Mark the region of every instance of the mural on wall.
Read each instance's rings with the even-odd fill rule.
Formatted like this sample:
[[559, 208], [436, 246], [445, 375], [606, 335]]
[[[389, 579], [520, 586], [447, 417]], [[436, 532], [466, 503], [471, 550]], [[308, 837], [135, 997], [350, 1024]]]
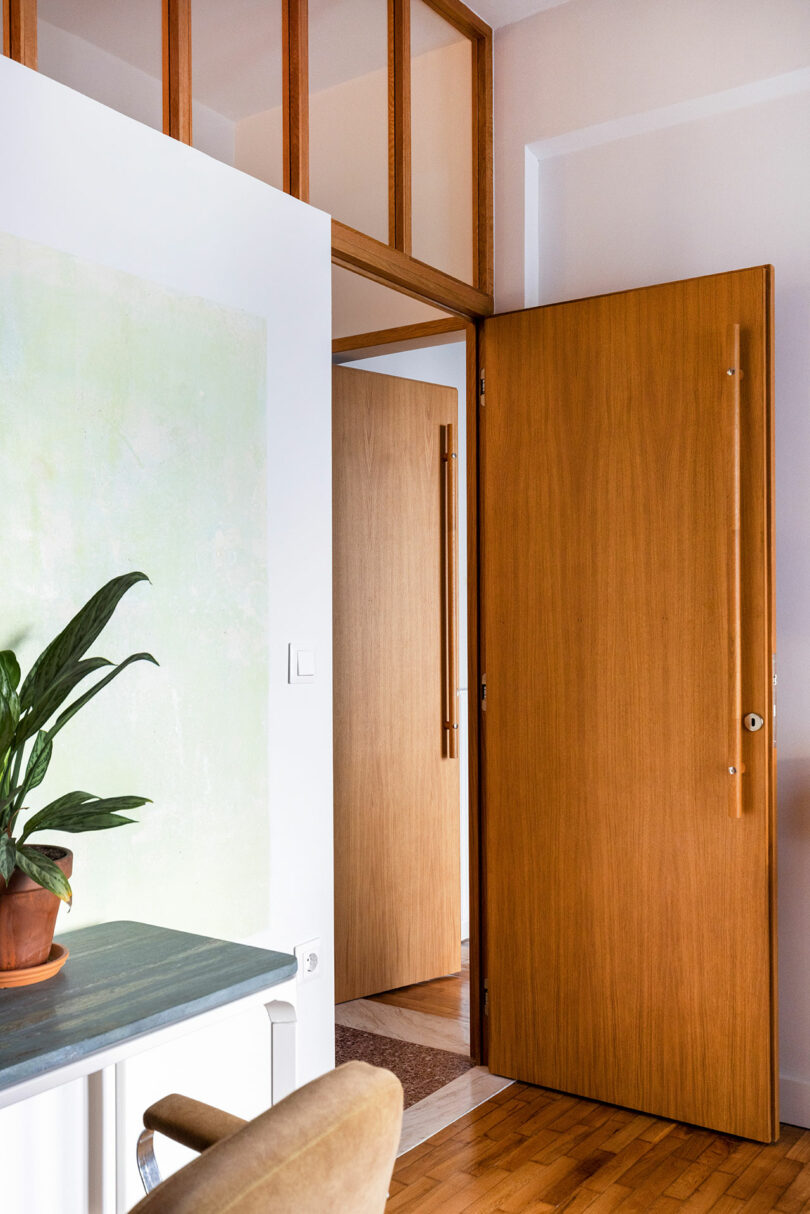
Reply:
[[60, 753], [54, 755], [48, 787], [83, 788], [103, 797], [122, 787], [151, 798], [135, 825], [78, 838], [74, 871], [74, 909], [57, 931], [110, 919], [133, 918], [208, 934], [244, 938], [266, 926], [268, 896], [266, 402], [267, 325], [260, 319], [0, 232], [0, 402], [4, 427], [0, 456], [4, 554], [0, 647], [13, 646], [25, 667], [98, 586], [116, 574], [140, 568], [152, 579], [130, 593], [93, 652], [116, 660], [145, 643], [162, 665], [130, 668], [65, 729]]

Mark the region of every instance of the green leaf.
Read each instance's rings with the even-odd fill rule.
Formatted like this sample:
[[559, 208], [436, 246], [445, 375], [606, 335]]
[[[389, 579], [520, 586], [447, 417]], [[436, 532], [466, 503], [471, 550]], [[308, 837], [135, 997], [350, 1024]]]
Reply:
[[67, 878], [53, 861], [31, 847], [25, 847], [18, 844], [16, 848], [16, 866], [31, 879], [59, 897], [70, 906], [72, 902], [72, 891]]
[[[0, 754], [5, 754], [10, 744], [17, 726], [20, 713], [20, 702], [15, 688], [14, 677], [14, 670], [9, 668], [9, 661], [0, 661]], [[12, 651], [5, 651], [0, 656], [4, 657], [9, 653], [13, 659]]]
[[64, 812], [72, 812], [87, 803], [96, 803], [99, 799], [95, 795], [81, 791], [74, 791], [63, 795], [50, 803], [28, 820], [20, 839], [21, 843], [35, 831], [49, 828], [52, 820], [58, 820], [59, 815]]
[[49, 687], [65, 669], [81, 658], [106, 625], [126, 591], [139, 581], [148, 580], [143, 572], [132, 572], [112, 579], [93, 596], [38, 658], [24, 680], [20, 693], [20, 699], [23, 710], [29, 709], [43, 689]]
[[131, 795], [106, 798], [100, 798], [93, 802], [90, 808], [94, 811], [103, 809], [107, 811], [133, 810], [152, 803], [150, 799], [144, 797]]
[[4, 833], [0, 835], [0, 875], [7, 882], [8, 882], [16, 866], [16, 848], [14, 842]]
[[61, 705], [78, 684], [88, 675], [103, 667], [112, 667], [114, 663], [104, 658], [97, 657], [79, 661], [71, 665], [49, 686], [43, 689], [29, 709], [24, 715], [17, 730], [15, 741], [21, 743], [38, 731]]
[[12, 689], [15, 690], [18, 686], [20, 678], [20, 669], [19, 664], [13, 651], [10, 650], [0, 651], [0, 668], [5, 674]]
[[148, 653], [138, 653], [132, 655], [115, 667], [112, 672], [98, 682], [63, 711], [49, 731], [53, 738], [69, 720], [105, 686], [110, 682], [128, 666], [135, 662], [144, 660], [159, 665], [154, 657]]
[[153, 804], [146, 796], [90, 796], [85, 793], [68, 793], [35, 814], [26, 825], [21, 836], [21, 844], [36, 830], [66, 830], [71, 834], [77, 834], [82, 830], [101, 830], [111, 827], [123, 826], [124, 822], [131, 822], [135, 819], [118, 817], [118, 810], [137, 810], [143, 805]]
[[16, 692], [12, 692], [10, 701], [0, 696], [0, 753], [4, 753], [11, 744], [19, 719], [19, 702]]
[[100, 811], [95, 813], [95, 807], [91, 805], [84, 810], [61, 816], [58, 822], [54, 822], [47, 825], [48, 830], [70, 833], [80, 833], [105, 829], [135, 822], [135, 819], [128, 818], [121, 815]]
[[84, 803], [96, 801], [100, 799], [95, 795], [84, 791], [77, 790], [64, 794], [47, 805], [39, 812], [43, 813], [49, 810], [60, 810], [63, 808], [73, 808]]
[[11, 816], [11, 807], [16, 795], [16, 790], [0, 798], [0, 831], [5, 835]]
[[127, 823], [134, 820], [118, 816], [118, 811], [136, 809], [150, 802], [145, 798], [137, 796], [124, 796], [102, 799], [83, 793], [72, 793], [66, 795], [37, 813], [29, 820], [21, 837], [21, 843], [35, 831], [48, 829], [74, 833], [102, 829]]
[[32, 789], [38, 786], [44, 778], [52, 755], [52, 741], [47, 731], [41, 731], [37, 736], [30, 754], [23, 783], [23, 797]]
[[10, 745], [16, 731], [20, 713], [20, 702], [16, 691], [11, 688], [6, 676], [4, 672], [0, 676], [0, 754], [4, 754]]

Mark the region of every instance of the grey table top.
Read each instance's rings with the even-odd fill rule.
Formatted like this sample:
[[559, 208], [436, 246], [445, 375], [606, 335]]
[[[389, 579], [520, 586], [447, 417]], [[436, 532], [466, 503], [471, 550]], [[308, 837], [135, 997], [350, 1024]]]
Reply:
[[59, 974], [37, 985], [0, 990], [0, 1091], [133, 1039], [286, 981], [296, 973], [297, 960], [291, 955], [129, 921], [119, 921], [81, 929], [60, 936], [57, 941], [68, 948], [71, 956]]

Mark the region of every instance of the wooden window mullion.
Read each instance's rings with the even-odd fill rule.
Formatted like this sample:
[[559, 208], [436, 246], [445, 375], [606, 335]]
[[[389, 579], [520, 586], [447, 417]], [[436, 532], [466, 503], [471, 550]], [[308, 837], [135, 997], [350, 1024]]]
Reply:
[[309, 201], [309, 82], [308, 59], [308, 0], [282, 0], [282, 43], [284, 172], [283, 187], [285, 191], [304, 201]]
[[494, 288], [493, 277], [493, 136], [492, 113], [492, 39], [490, 35], [473, 39], [473, 112], [472, 116], [473, 190], [473, 281], [477, 288], [491, 296]]
[[3, 23], [3, 48], [6, 55], [27, 67], [37, 70], [37, 0], [5, 0]]
[[192, 78], [191, 55], [191, 0], [163, 0], [162, 9], [163, 43], [163, 132], [187, 144], [192, 143]]
[[412, 206], [411, 181], [411, 57], [410, 34], [410, 0], [389, 0], [388, 7], [389, 97], [389, 242], [391, 246], [407, 254], [411, 253], [411, 228]]

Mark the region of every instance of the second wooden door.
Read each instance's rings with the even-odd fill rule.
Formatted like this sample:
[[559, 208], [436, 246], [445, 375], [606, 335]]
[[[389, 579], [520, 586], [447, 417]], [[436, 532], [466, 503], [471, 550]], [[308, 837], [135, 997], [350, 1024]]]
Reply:
[[448, 740], [457, 689], [451, 687], [454, 628], [453, 452], [447, 448], [457, 420], [457, 390], [353, 369], [335, 368], [333, 383], [335, 910], [336, 1002], [341, 1002], [460, 970], [459, 771]]

